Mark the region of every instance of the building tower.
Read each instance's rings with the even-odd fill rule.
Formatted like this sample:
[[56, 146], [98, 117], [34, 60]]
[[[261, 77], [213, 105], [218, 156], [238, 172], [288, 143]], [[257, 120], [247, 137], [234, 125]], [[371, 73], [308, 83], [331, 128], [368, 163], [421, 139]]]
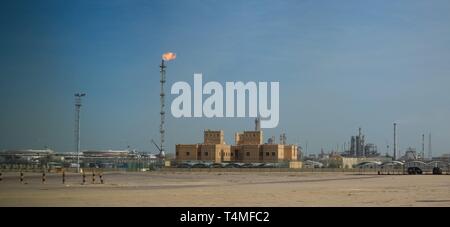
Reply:
[[80, 131], [80, 112], [82, 104], [82, 97], [86, 96], [86, 94], [84, 93], [77, 93], [73, 96], [75, 96], [75, 115], [76, 113], [75, 122], [75, 139], [77, 155], [77, 172], [80, 172], [80, 158], [79, 160], [80, 152], [80, 145], [81, 147], [80, 136], [81, 132]]

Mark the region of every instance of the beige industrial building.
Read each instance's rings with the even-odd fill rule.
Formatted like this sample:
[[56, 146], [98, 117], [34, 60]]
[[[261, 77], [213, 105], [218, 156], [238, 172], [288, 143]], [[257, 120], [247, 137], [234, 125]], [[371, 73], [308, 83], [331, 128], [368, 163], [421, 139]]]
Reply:
[[235, 134], [235, 145], [229, 145], [225, 143], [224, 137], [224, 133], [222, 130], [218, 131], [204, 130], [204, 141], [200, 144], [176, 144], [176, 161], [191, 161], [195, 160], [200, 161], [211, 161], [216, 163], [225, 162], [269, 162], [292, 161], [297, 161], [297, 145], [277, 144], [263, 144], [263, 131], [246, 131]]
[[338, 155], [334, 156], [329, 157], [328, 164], [329, 167], [337, 168], [341, 168], [350, 169], [358, 163], [358, 158], [354, 157], [345, 157]]
[[191, 160], [210, 161], [218, 163], [225, 161], [230, 161], [231, 159], [230, 145], [225, 144], [224, 135], [223, 131], [214, 131], [206, 130], [204, 133], [204, 142], [201, 144], [180, 144], [176, 145], [176, 160]]

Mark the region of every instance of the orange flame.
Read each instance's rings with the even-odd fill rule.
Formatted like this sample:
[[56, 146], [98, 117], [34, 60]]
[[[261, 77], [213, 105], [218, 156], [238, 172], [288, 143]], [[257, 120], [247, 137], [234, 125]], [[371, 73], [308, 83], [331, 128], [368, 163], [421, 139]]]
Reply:
[[176, 58], [176, 54], [171, 52], [166, 52], [168, 53], [164, 53], [162, 56], [162, 59], [166, 61], [174, 60]]

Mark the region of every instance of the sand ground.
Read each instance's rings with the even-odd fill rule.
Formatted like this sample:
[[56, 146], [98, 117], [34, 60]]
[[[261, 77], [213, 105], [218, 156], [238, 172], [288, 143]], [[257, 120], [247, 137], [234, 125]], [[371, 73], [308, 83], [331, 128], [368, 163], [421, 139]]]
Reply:
[[75, 174], [68, 174], [66, 184], [62, 184], [61, 174], [47, 174], [46, 184], [42, 184], [40, 173], [25, 173], [25, 184], [21, 184], [19, 180], [19, 173], [4, 173], [0, 182], [0, 206], [209, 206], [331, 206], [450, 206], [450, 175], [382, 175], [370, 174], [360, 175], [356, 173], [332, 173], [264, 172], [253, 173], [247, 172], [223, 172], [219, 173], [197, 172], [158, 172], [126, 173], [104, 173], [105, 184], [100, 184], [98, 177], [95, 184], [91, 183], [91, 176], [87, 175], [87, 184], [81, 185], [82, 176]]

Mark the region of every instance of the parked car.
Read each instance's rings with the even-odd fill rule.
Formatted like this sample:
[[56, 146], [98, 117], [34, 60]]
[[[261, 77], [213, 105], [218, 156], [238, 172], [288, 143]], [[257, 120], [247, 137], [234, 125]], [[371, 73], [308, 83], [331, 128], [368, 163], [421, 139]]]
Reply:
[[442, 174], [442, 169], [438, 167], [434, 167], [432, 172], [434, 172], [432, 173], [438, 175]]
[[417, 174], [421, 174], [423, 173], [421, 169], [418, 167], [409, 167], [407, 171], [408, 171], [408, 174], [413, 175]]

